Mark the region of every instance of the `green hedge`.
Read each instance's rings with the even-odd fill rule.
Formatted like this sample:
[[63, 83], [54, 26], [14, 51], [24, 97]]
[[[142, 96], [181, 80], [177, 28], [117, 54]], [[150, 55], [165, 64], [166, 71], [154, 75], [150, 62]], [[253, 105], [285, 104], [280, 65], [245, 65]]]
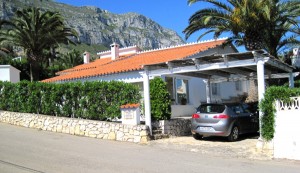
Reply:
[[56, 116], [60, 116], [91, 119], [96, 120], [104, 120], [108, 118], [120, 117], [120, 106], [129, 103], [138, 103], [140, 99], [139, 89], [135, 85], [112, 81], [113, 82], [102, 82], [68, 83], [58, 84], [23, 81], [15, 84], [7, 82], [0, 82], [0, 110], [3, 110], [17, 112], [36, 113]]
[[151, 116], [153, 120], [165, 120], [170, 119], [171, 115], [171, 101], [169, 92], [168, 92], [166, 83], [160, 78], [154, 78], [154, 79], [150, 81], [150, 94], [151, 112]]
[[272, 86], [267, 89], [265, 93], [264, 98], [261, 102], [259, 107], [263, 114], [261, 121], [262, 128], [261, 130], [261, 134], [263, 138], [269, 141], [269, 140], [273, 139], [275, 130], [274, 124], [275, 126], [275, 115], [276, 109], [274, 103], [277, 99], [281, 100], [285, 102], [289, 102], [290, 101], [290, 97], [300, 96], [300, 88], [290, 88], [283, 86]]

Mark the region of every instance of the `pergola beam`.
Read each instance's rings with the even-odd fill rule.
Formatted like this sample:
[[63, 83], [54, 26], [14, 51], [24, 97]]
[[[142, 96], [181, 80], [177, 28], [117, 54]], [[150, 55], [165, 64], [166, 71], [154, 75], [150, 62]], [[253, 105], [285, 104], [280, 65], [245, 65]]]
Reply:
[[221, 69], [221, 71], [222, 71], [233, 74], [246, 76], [250, 76], [250, 74], [251, 72], [243, 70], [242, 70], [235, 68], [229, 68], [231, 69], [227, 68], [229, 69]]
[[203, 71], [199, 72], [199, 73], [211, 76], [215, 76], [226, 77], [230, 77], [230, 74], [225, 72], [219, 71], [215, 71], [212, 70], [208, 71]]
[[185, 73], [198, 71], [199, 72], [204, 71], [215, 70], [219, 70], [229, 68], [241, 67], [250, 66], [255, 66], [256, 64], [253, 60], [249, 60], [249, 59], [247, 60], [243, 60], [231, 61], [227, 63], [227, 65], [224, 64], [224, 62], [215, 63], [205, 64], [199, 65], [197, 69], [195, 66], [196, 65], [184, 66], [178, 67], [176, 66], [172, 68], [172, 72], [171, 73], [169, 69], [163, 69], [151, 70], [150, 73], [152, 75], [159, 75], [174, 74], [180, 74]]

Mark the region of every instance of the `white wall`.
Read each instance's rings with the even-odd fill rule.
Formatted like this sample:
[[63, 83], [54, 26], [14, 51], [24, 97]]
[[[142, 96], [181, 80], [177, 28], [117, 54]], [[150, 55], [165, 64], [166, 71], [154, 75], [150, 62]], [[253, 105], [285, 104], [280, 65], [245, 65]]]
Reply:
[[171, 116], [172, 118], [179, 117], [191, 117], [196, 111], [196, 107], [195, 107], [192, 105], [171, 105]]
[[248, 89], [249, 81], [240, 81], [241, 83], [241, 90], [236, 90], [236, 87], [235, 82], [225, 82], [219, 83], [220, 87], [220, 95], [218, 96], [212, 96], [212, 102], [214, 102], [214, 100], [221, 99], [231, 99], [233, 97], [240, 96], [238, 95], [243, 95], [244, 93], [248, 93]]
[[104, 76], [96, 77], [86, 79], [82, 79], [78, 80], [83, 82], [86, 81], [113, 81], [111, 80], [126, 82], [126, 83], [130, 83], [143, 82], [143, 78], [139, 71], [131, 71], [133, 72], [120, 73], [108, 75]]
[[199, 78], [191, 77], [191, 80], [189, 82], [189, 90], [190, 102], [194, 107], [198, 107], [201, 103], [202, 101], [202, 103], [207, 101], [206, 92], [206, 85], [203, 80], [205, 79]]
[[276, 106], [275, 130], [274, 139], [273, 138], [274, 146], [274, 158], [280, 158], [300, 160], [300, 137], [299, 132], [300, 132], [299, 128], [300, 118], [300, 97], [296, 97], [298, 98], [293, 98], [293, 101], [288, 105], [283, 103], [279, 101], [277, 101]]
[[10, 72], [9, 74], [10, 69], [8, 68], [0, 67], [0, 81], [10, 81]]
[[11, 67], [10, 76], [10, 80], [12, 83], [16, 83], [20, 81], [20, 71], [16, 69], [12, 69]]
[[20, 71], [12, 66], [8, 65], [0, 65], [0, 81], [9, 81], [15, 83], [19, 82], [20, 80]]

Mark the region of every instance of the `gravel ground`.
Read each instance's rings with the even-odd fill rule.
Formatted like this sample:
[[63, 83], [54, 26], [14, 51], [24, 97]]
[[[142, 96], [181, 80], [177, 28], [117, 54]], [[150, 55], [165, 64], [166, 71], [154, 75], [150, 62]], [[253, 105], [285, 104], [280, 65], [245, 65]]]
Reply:
[[240, 140], [235, 142], [227, 142], [225, 138], [213, 137], [204, 138], [201, 140], [195, 140], [192, 136], [182, 137], [174, 137], [156, 140], [150, 141], [148, 145], [154, 145], [162, 148], [169, 149], [175, 149], [194, 152], [198, 153], [227, 158], [229, 157], [234, 158], [242, 158], [254, 160], [272, 160], [272, 151], [263, 151], [256, 149], [256, 144], [258, 140], [258, 135], [248, 135], [246, 136], [242, 136]]

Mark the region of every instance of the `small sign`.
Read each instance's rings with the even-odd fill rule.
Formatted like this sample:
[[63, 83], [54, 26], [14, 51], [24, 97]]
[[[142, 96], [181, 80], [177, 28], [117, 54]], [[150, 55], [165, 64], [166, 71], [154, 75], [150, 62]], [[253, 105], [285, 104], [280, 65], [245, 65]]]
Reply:
[[119, 108], [121, 108], [122, 122], [122, 124], [135, 125], [141, 124], [140, 123], [140, 111], [139, 104], [126, 104], [128, 105], [123, 105]]
[[125, 111], [124, 112], [124, 119], [133, 119], [134, 117], [134, 111], [131, 111], [127, 110]]

